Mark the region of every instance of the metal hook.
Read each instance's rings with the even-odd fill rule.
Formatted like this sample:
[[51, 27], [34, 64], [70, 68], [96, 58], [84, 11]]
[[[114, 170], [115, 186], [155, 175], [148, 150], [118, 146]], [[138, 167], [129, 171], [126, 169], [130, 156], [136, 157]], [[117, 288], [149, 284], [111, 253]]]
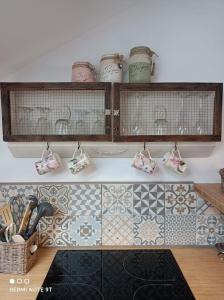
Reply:
[[78, 140], [78, 151], [80, 148], [80, 142]]
[[176, 141], [174, 146], [175, 152], [177, 149], [177, 143]]
[[47, 151], [48, 151], [50, 147], [48, 141], [47, 144], [47, 148], [46, 146]]

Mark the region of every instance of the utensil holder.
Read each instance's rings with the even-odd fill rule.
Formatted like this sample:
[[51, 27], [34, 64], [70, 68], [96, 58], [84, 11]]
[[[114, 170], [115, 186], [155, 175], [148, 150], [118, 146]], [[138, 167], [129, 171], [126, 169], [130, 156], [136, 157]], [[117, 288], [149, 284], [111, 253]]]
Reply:
[[32, 245], [38, 245], [38, 236], [36, 231], [28, 240], [22, 243], [0, 243], [0, 273], [25, 274], [31, 269], [35, 262], [37, 258], [37, 250], [33, 253], [31, 253], [30, 249]]

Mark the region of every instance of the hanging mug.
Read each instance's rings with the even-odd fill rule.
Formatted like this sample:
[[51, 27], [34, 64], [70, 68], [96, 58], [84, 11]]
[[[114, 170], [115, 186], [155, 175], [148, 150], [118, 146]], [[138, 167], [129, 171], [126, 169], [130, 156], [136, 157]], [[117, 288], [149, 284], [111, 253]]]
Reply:
[[183, 174], [186, 170], [187, 168], [187, 164], [186, 162], [182, 160], [179, 149], [175, 146], [172, 150], [166, 153], [163, 158], [163, 164], [168, 168], [174, 171], [179, 174]]
[[42, 155], [41, 159], [39, 161], [35, 162], [35, 167], [39, 175], [42, 175], [50, 172], [54, 170], [59, 168], [61, 164], [60, 158], [58, 154], [54, 153], [53, 152], [51, 149], [44, 149]]
[[154, 171], [157, 165], [156, 161], [152, 159], [151, 155], [149, 150], [143, 150], [138, 152], [137, 152], [135, 156], [133, 161], [132, 166], [137, 169], [147, 173], [150, 174], [152, 174]]
[[72, 174], [75, 174], [79, 172], [83, 169], [90, 164], [90, 161], [87, 155], [81, 147], [77, 147], [79, 148], [76, 148], [72, 157], [73, 158], [68, 161], [68, 167]]

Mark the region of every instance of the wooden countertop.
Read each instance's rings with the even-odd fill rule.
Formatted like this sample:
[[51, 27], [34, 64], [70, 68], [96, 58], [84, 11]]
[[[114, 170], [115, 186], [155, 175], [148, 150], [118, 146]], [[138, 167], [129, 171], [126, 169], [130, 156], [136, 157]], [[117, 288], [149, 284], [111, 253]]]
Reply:
[[[224, 300], [224, 262], [217, 257], [217, 251], [213, 248], [191, 248], [182, 247], [178, 248], [170, 248], [172, 251], [181, 269], [197, 300]], [[38, 260], [35, 266], [25, 275], [0, 274], [0, 293], [1, 299], [8, 300], [35, 300], [38, 293], [37, 289], [40, 287], [46, 275], [57, 249], [55, 248], [41, 248], [39, 251]], [[124, 247], [120, 248], [116, 247], [100, 247], [90, 249], [156, 249], [153, 247]], [[13, 285], [8, 283], [10, 279], [19, 280], [23, 281], [29, 279], [31, 283], [28, 285], [24, 284], [19, 284]], [[19, 291], [21, 292], [10, 292], [10, 288], [14, 288], [16, 287], [34, 289], [27, 292]], [[87, 249], [85, 248], [67, 248], [69, 249]], [[67, 249], [65, 248], [59, 248], [62, 250]]]
[[201, 184], [199, 183], [194, 185], [195, 189], [195, 190], [202, 198], [210, 203], [219, 210], [224, 213], [224, 192], [222, 192], [221, 188], [221, 184], [211, 183], [205, 183]]

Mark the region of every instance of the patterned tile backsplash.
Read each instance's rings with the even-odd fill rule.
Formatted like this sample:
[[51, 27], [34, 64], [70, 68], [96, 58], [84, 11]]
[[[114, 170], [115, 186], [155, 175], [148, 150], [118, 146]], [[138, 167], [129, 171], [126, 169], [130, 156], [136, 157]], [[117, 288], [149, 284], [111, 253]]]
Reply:
[[42, 218], [38, 226], [40, 243], [45, 247], [60, 246], [85, 246], [108, 245], [186, 245], [202, 246], [211, 245], [224, 240], [224, 215], [207, 203], [194, 192], [194, 186], [192, 182], [163, 183], [165, 182], [145, 183], [95, 183], [47, 184], [38, 185], [28, 184], [0, 184], [0, 204], [10, 201], [15, 221], [18, 226], [21, 219], [30, 194], [36, 194], [41, 202], [48, 201], [53, 205], [55, 212], [53, 217]]

